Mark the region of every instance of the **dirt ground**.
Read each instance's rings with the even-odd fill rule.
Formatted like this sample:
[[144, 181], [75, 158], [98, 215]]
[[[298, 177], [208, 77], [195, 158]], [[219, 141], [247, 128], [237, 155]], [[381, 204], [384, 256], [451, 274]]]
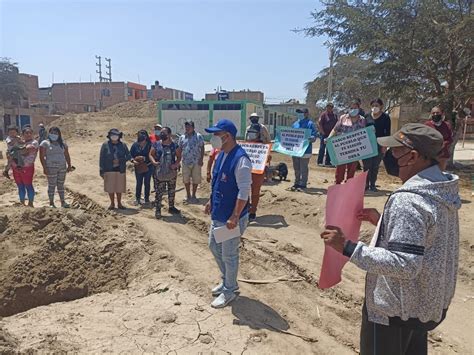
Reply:
[[[0, 179], [0, 296], [0, 353], [33, 352], [129, 352], [243, 354], [353, 354], [358, 352], [360, 317], [364, 291], [364, 273], [349, 262], [344, 269], [342, 282], [331, 290], [319, 290], [317, 284], [324, 248], [319, 236], [324, 223], [325, 194], [334, 177], [334, 170], [316, 167], [315, 158], [311, 160], [310, 183], [306, 193], [288, 191], [291, 181], [263, 185], [257, 221], [248, 227], [241, 246], [240, 278], [276, 281], [265, 285], [240, 282], [241, 295], [231, 306], [221, 310], [212, 309], [209, 289], [219, 282], [217, 268], [207, 245], [208, 217], [203, 214], [203, 207], [209, 194], [209, 185], [205, 182], [198, 190], [200, 204], [190, 205], [180, 203], [184, 197], [182, 182], [178, 183], [177, 206], [183, 211], [181, 216], [165, 215], [161, 222], [154, 219], [152, 210], [132, 207], [135, 180], [131, 169], [127, 177], [128, 192], [124, 202], [131, 208], [121, 213], [106, 211], [108, 200], [98, 173], [98, 152], [109, 128], [116, 127], [126, 132], [124, 140], [131, 145], [133, 133], [142, 128], [151, 128], [156, 116], [152, 107], [130, 107], [121, 105], [101, 113], [69, 115], [56, 122], [65, 132], [76, 170], [67, 177], [68, 198], [73, 207], [69, 210], [47, 208], [46, 181], [39, 168], [35, 180], [38, 195], [35, 210], [17, 205], [15, 184]], [[460, 268], [456, 294], [445, 321], [429, 336], [430, 354], [470, 354], [474, 348], [472, 329], [474, 297], [473, 275], [474, 223], [469, 171], [462, 171], [460, 223], [461, 227]], [[366, 195], [365, 206], [382, 209], [388, 193], [400, 184], [382, 172], [379, 182], [381, 193]], [[373, 227], [363, 224], [361, 239], [370, 240]], [[293, 179], [290, 158], [274, 153], [273, 162], [287, 161]], [[277, 281], [280, 276], [293, 281]]]

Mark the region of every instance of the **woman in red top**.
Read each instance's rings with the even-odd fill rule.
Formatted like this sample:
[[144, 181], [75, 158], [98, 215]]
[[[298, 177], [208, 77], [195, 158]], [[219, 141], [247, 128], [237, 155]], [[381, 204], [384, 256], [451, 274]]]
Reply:
[[450, 157], [449, 149], [453, 141], [453, 134], [452, 130], [450, 126], [444, 119], [444, 113], [441, 106], [436, 106], [432, 108], [431, 113], [430, 120], [425, 123], [427, 125], [435, 129], [442, 134], [443, 138], [443, 147], [441, 151], [438, 156], [439, 165], [441, 170], [446, 171], [447, 163]]

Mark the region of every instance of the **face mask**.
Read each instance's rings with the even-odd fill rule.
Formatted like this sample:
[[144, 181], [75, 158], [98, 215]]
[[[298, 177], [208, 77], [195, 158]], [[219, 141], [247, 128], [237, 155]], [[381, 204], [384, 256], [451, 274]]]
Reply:
[[111, 141], [118, 141], [119, 140], [119, 136], [117, 135], [111, 135], [110, 137]]
[[387, 172], [387, 174], [398, 177], [399, 173], [400, 167], [404, 167], [408, 165], [400, 166], [399, 167], [398, 161], [404, 156], [410, 153], [410, 151], [397, 158], [394, 157], [391, 149], [389, 149], [386, 153], [383, 159], [384, 165]]
[[213, 135], [210, 140], [211, 146], [215, 149], [221, 149], [223, 144], [222, 138], [216, 135]]
[[51, 133], [50, 132], [49, 136], [48, 136], [51, 141], [57, 141], [59, 137], [59, 135]]
[[146, 136], [144, 135], [139, 135], [137, 140], [139, 141], [137, 142], [142, 142], [146, 140]]
[[380, 108], [378, 107], [372, 107], [371, 111], [373, 112], [371, 113], [378, 114], [380, 112]]
[[256, 124], [258, 123], [259, 119], [257, 118], [252, 118], [251, 120], [250, 118], [251, 123]]
[[436, 123], [441, 122], [442, 118], [442, 115], [438, 114], [433, 114], [431, 117], [432, 120], [434, 120], [432, 121]]
[[168, 139], [168, 135], [165, 133], [160, 133], [160, 139], [162, 140], [166, 140]]
[[304, 118], [304, 113], [297, 113], [297, 116], [298, 120], [303, 120]]
[[154, 132], [155, 136], [160, 136], [161, 131], [159, 130], [155, 130]]
[[354, 117], [358, 115], [359, 113], [359, 109], [352, 109], [349, 111], [349, 115], [352, 117]]

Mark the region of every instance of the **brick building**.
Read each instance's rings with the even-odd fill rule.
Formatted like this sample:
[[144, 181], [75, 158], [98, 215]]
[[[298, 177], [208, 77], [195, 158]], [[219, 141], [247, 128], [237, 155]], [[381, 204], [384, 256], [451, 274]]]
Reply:
[[122, 102], [146, 99], [146, 86], [131, 82], [86, 82], [82, 83], [56, 83], [52, 85], [49, 93], [47, 87], [40, 90], [42, 98], [50, 96], [50, 101], [54, 107], [54, 111], [61, 112], [93, 112]]
[[[228, 100], [242, 100], [253, 101], [258, 102], [263, 104], [264, 100], [264, 93], [259, 91], [243, 90], [239, 90], [241, 91], [225, 91], [228, 95]], [[207, 93], [205, 96], [205, 100], [218, 100], [218, 93]]]
[[193, 94], [188, 92], [176, 89], [168, 88], [164, 87], [160, 85], [159, 81], [155, 81], [155, 84], [150, 86], [152, 87], [147, 91], [147, 98], [150, 100], [180, 100], [193, 101]]

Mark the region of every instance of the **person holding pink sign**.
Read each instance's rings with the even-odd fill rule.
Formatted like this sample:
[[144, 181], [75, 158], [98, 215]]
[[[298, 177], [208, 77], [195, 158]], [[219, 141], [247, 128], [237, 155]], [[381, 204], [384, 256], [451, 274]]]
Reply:
[[370, 245], [347, 239], [339, 226], [327, 226], [321, 235], [326, 245], [347, 257], [353, 263], [367, 272], [360, 341], [360, 355], [380, 354], [389, 355], [427, 355], [427, 332], [436, 328], [445, 318], [455, 290], [459, 255], [459, 224], [458, 211], [461, 206], [458, 184], [458, 176], [441, 172], [437, 159], [443, 146], [443, 137], [438, 131], [423, 124], [411, 123], [404, 126], [392, 136], [378, 138], [378, 144], [389, 148], [383, 160], [388, 174], [399, 177], [404, 184], [388, 198], [382, 216], [374, 209], [362, 209], [358, 216], [360, 220], [370, 222], [377, 227]]

